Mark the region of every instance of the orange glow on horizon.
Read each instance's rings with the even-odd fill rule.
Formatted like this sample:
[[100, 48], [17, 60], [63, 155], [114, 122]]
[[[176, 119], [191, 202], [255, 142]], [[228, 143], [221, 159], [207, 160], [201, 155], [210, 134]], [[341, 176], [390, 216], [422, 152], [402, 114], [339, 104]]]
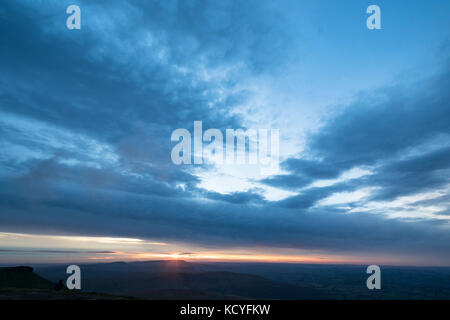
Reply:
[[289, 263], [334, 263], [338, 264], [347, 263], [363, 263], [363, 260], [344, 257], [335, 257], [329, 258], [321, 257], [290, 255], [255, 254], [241, 254], [212, 252], [202, 252], [185, 254], [183, 253], [149, 253], [145, 252], [131, 253], [126, 253], [122, 252], [119, 254], [112, 254], [108, 256], [100, 257], [92, 257], [87, 259], [92, 260], [109, 260], [124, 259], [129, 261], [150, 260], [178, 260], [214, 262], [256, 262]]
[[349, 255], [315, 250], [298, 250], [291, 248], [250, 247], [216, 249], [220, 251], [207, 248], [197, 247], [187, 243], [175, 243], [136, 238], [102, 237], [66, 235], [47, 235], [5, 232], [0, 232], [1, 244], [1, 249], [6, 249], [1, 255], [1, 259], [9, 263], [48, 263], [102, 261], [108, 262], [119, 261], [166, 260], [178, 260], [212, 262], [246, 262], [291, 263], [332, 264], [364, 264], [434, 266], [449, 266], [446, 264], [432, 263], [425, 257], [394, 255], [375, 255], [368, 253], [360, 253], [353, 255]]

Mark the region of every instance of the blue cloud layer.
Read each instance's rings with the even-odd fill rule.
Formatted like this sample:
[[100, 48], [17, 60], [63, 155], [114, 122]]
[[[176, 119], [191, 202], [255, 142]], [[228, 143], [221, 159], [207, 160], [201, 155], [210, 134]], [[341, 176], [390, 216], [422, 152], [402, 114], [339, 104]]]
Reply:
[[[81, 2], [84, 20], [82, 30], [71, 32], [65, 30], [63, 13], [69, 2], [61, 1], [41, 5], [24, 2], [2, 3], [0, 26], [0, 110], [1, 114], [0, 141], [3, 147], [0, 156], [0, 225], [2, 231], [18, 231], [130, 236], [193, 243], [211, 247], [266, 246], [362, 254], [368, 251], [428, 256], [449, 262], [450, 238], [447, 220], [422, 219], [411, 222], [357, 210], [366, 203], [349, 203], [355, 212], [338, 206], [317, 206], [319, 201], [337, 193], [354, 191], [366, 187], [378, 187], [366, 201], [385, 201], [446, 187], [449, 183], [450, 155], [448, 141], [450, 134], [449, 63], [442, 63], [440, 75], [417, 82], [402, 82], [360, 95], [335, 115], [328, 118], [317, 132], [308, 135], [306, 148], [301, 155], [283, 160], [282, 167], [286, 173], [261, 179], [258, 183], [295, 192], [294, 196], [278, 201], [268, 201], [255, 189], [224, 194], [199, 188], [200, 178], [189, 168], [172, 165], [170, 133], [180, 127], [191, 129], [194, 120], [202, 120], [207, 126], [221, 129], [243, 127], [244, 120], [230, 111], [248, 98], [248, 92], [239, 85], [255, 75], [272, 76], [296, 60], [297, 31], [283, 16], [283, 10], [289, 10], [291, 2], [280, 8], [269, 2], [250, 1], [217, 3], [200, 1], [162, 1]], [[310, 185], [320, 180], [335, 179], [354, 167], [369, 168], [372, 174], [322, 187]], [[448, 196], [415, 202], [415, 206], [441, 205], [442, 215], [448, 215]]]

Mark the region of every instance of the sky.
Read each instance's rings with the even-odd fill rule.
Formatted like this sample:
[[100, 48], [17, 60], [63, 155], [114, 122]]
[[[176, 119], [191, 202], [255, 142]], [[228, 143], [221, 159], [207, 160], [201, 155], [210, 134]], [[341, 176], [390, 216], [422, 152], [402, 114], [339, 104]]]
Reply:
[[[0, 264], [166, 259], [182, 259], [196, 261], [244, 261], [381, 264], [450, 266], [450, 18], [450, 3], [445, 1], [243, 1], [7, 1], [0, 3]], [[174, 164], [170, 155], [177, 142], [171, 141], [173, 131], [182, 127], [193, 133], [194, 121], [202, 121], [203, 130], [279, 129], [279, 171], [266, 173], [254, 164]], [[368, 30], [366, 8], [373, 3], [381, 8], [381, 30]], [[81, 30], [66, 28], [68, 5], [79, 5], [81, 12]]]

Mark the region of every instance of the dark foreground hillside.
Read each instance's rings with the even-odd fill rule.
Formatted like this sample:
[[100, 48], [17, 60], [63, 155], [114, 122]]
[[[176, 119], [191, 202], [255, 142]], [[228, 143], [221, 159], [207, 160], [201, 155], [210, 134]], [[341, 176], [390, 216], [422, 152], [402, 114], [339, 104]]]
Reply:
[[56, 290], [56, 284], [40, 276], [34, 272], [33, 268], [24, 266], [18, 267], [10, 267], [0, 268], [0, 300], [101, 300], [131, 299], [129, 298], [104, 294], [100, 294], [93, 292], [84, 292], [68, 290], [64, 288]]

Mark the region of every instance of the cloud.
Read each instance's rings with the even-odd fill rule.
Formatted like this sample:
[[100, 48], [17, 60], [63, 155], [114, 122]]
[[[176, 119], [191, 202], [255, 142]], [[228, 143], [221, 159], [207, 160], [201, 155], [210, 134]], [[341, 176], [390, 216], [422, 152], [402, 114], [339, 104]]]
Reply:
[[38, 249], [34, 250], [18, 249], [0, 249], [0, 253], [45, 253], [66, 254], [112, 254], [117, 253], [114, 251], [103, 251], [81, 250], [42, 250]]
[[65, 233], [72, 234], [130, 236], [148, 239], [194, 243], [202, 246], [218, 248], [225, 247], [259, 246], [292, 248], [308, 250], [331, 250], [335, 252], [394, 252], [424, 254], [431, 250], [445, 255], [450, 248], [447, 230], [424, 224], [413, 224], [393, 219], [389, 221], [379, 216], [364, 214], [345, 215], [343, 211], [331, 208], [323, 209], [295, 210], [267, 206], [263, 207], [238, 204], [226, 204], [226, 202], [204, 202], [187, 198], [171, 199], [151, 194], [146, 195], [112, 190], [90, 189], [75, 186], [63, 189], [55, 184], [40, 185], [40, 189], [47, 194], [57, 194], [53, 198], [49, 197], [35, 201], [16, 196], [17, 201], [11, 196], [2, 192], [1, 205], [2, 214], [0, 220], [2, 227], [13, 231], [28, 232], [37, 230], [48, 233]]
[[334, 164], [339, 168], [349, 168], [359, 165], [372, 165], [383, 159], [387, 159], [420, 145], [439, 135], [449, 135], [449, 99], [450, 71], [447, 64], [444, 64], [442, 74], [431, 79], [425, 80], [419, 83], [393, 86], [380, 89], [373, 93], [364, 94], [345, 109], [343, 113], [327, 122], [318, 134], [312, 136], [309, 142], [309, 148], [311, 153], [320, 157], [328, 163]]
[[[66, 167], [52, 163], [45, 172], [53, 174], [32, 179], [21, 179], [2, 183], [0, 196], [1, 226], [12, 232], [37, 232], [51, 234], [74, 234], [131, 237], [156, 240], [181, 242], [216, 248], [227, 248], [257, 245], [258, 246], [291, 248], [307, 250], [320, 250], [347, 253], [380, 252], [425, 254], [429, 251], [445, 254], [450, 249], [448, 235], [445, 228], [419, 223], [413, 224], [395, 219], [388, 221], [384, 217], [362, 213], [345, 214], [343, 210], [332, 208], [307, 208], [311, 205], [299, 206], [297, 201], [293, 207], [280, 202], [275, 205], [250, 205], [253, 200], [252, 196], [241, 193], [216, 198], [225, 201], [208, 201], [174, 194], [168, 195], [144, 185], [139, 189], [117, 183], [104, 182], [88, 168]], [[324, 188], [317, 188], [306, 198], [315, 200], [324, 196]], [[99, 177], [108, 177], [111, 172], [105, 172]], [[58, 165], [63, 175], [56, 174]], [[330, 187], [328, 194], [338, 187]]]
[[307, 186], [316, 180], [337, 178], [343, 168], [340, 167], [333, 163], [328, 163], [324, 161], [295, 158], [289, 158], [281, 163], [281, 167], [285, 170], [289, 172], [289, 174], [283, 174], [277, 175], [261, 180], [261, 182], [271, 186], [293, 190], [297, 190]]
[[377, 173], [369, 177], [367, 183], [381, 187], [377, 193], [372, 198], [376, 200], [386, 200], [395, 199], [396, 197], [428, 191], [440, 188], [450, 183], [450, 147], [444, 147], [432, 152], [427, 153], [404, 160], [397, 161], [387, 164], [379, 169]]
[[[199, 188], [200, 179], [190, 167], [174, 166], [170, 160], [170, 133], [177, 128], [192, 129], [194, 120], [202, 120], [206, 128], [242, 128], [246, 122], [232, 110], [247, 101], [249, 93], [241, 85], [253, 76], [274, 73], [281, 66], [288, 66], [295, 56], [289, 49], [297, 39], [298, 33], [280, 13], [289, 9], [289, 2], [282, 8], [275, 4], [252, 1], [232, 1], [224, 3], [197, 1], [162, 1], [81, 2], [84, 18], [81, 31], [66, 31], [63, 21], [67, 1], [48, 3], [6, 2], [1, 10], [6, 19], [0, 19], [0, 67], [1, 144], [4, 150], [0, 155], [0, 227], [8, 231], [24, 231], [41, 233], [124, 236], [185, 242], [214, 247], [261, 246], [343, 252], [386, 252], [449, 256], [450, 244], [447, 226], [432, 220], [412, 223], [356, 210], [351, 212], [334, 206], [320, 207], [316, 203], [336, 193], [368, 187], [381, 187], [370, 196], [372, 200], [384, 200], [445, 186], [448, 181], [449, 148], [441, 143], [450, 135], [448, 65], [442, 66], [442, 75], [416, 84], [388, 86], [371, 93], [361, 94], [340, 113], [326, 120], [320, 130], [308, 136], [306, 148], [301, 157], [287, 159], [281, 164], [285, 173], [255, 182], [298, 192], [294, 196], [278, 201], [268, 202], [257, 189], [221, 194]], [[369, 167], [373, 174], [318, 187], [310, 184], [325, 179], [335, 179], [354, 167]], [[432, 149], [420, 148], [431, 145], [430, 141], [437, 142]]]
[[206, 193], [206, 197], [210, 199], [223, 201], [237, 204], [258, 203], [264, 203], [265, 201], [263, 196], [257, 193], [250, 191], [248, 192], [234, 192], [227, 194], [223, 194], [215, 192], [208, 192]]
[[[291, 190], [299, 190], [300, 194], [283, 201], [282, 205], [305, 208], [312, 206], [320, 199], [332, 192], [349, 191], [364, 187], [378, 187], [371, 198], [375, 200], [387, 200], [402, 196], [444, 187], [450, 183], [449, 169], [450, 165], [448, 142], [450, 135], [449, 91], [450, 81], [448, 64], [443, 64], [443, 73], [428, 80], [413, 84], [400, 84], [379, 89], [375, 92], [363, 94], [336, 116], [328, 120], [318, 132], [310, 135], [308, 140], [307, 149], [303, 154], [313, 159], [297, 158], [290, 158], [284, 161], [282, 167], [289, 173], [268, 178], [261, 182], [274, 186]], [[334, 179], [346, 171], [356, 167], [371, 168], [372, 174], [355, 179], [351, 184], [345, 183], [323, 188], [308, 187], [309, 184], [322, 179]]]

